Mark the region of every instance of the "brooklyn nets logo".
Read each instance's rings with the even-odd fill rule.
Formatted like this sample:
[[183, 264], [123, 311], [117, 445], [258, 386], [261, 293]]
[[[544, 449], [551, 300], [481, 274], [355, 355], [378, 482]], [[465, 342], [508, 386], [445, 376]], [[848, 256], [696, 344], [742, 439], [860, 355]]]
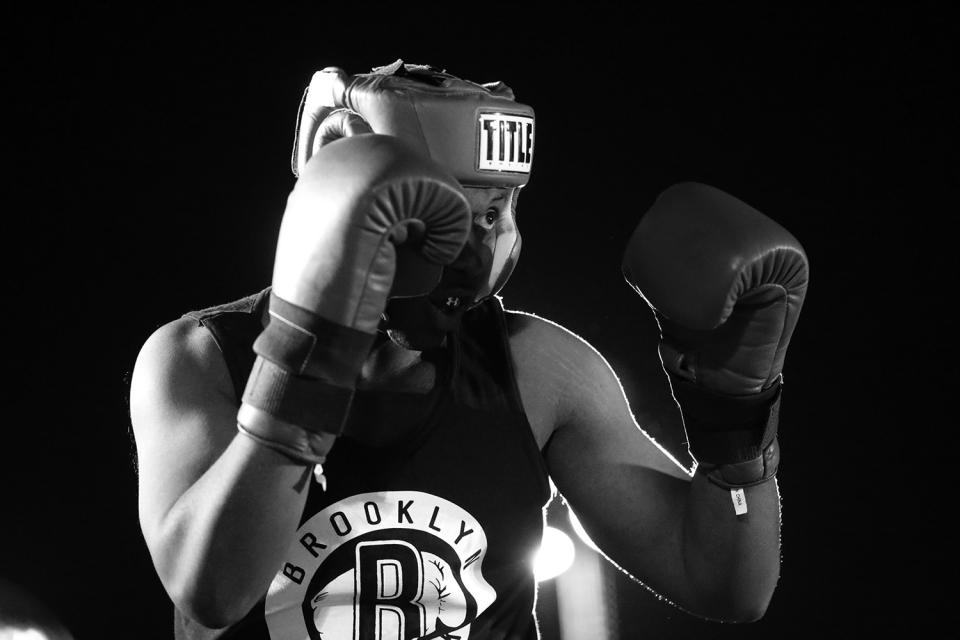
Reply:
[[478, 521], [456, 504], [427, 493], [408, 491], [357, 494], [320, 511], [301, 526], [283, 567], [272, 582], [266, 600], [266, 619], [272, 640], [403, 640], [425, 639], [468, 640], [471, 622], [494, 602], [497, 594], [482, 576], [482, 564], [487, 548], [486, 536]]

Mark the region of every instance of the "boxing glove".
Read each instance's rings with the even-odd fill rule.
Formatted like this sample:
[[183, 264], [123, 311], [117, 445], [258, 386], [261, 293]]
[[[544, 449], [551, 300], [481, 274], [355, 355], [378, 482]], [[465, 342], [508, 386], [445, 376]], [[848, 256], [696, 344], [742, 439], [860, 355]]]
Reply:
[[750, 206], [711, 186], [683, 182], [664, 191], [641, 220], [624, 251], [623, 272], [627, 281], [647, 302], [655, 313], [661, 330], [660, 357], [683, 415], [690, 451], [708, 477], [720, 486], [741, 487], [766, 481], [775, 475], [780, 458], [776, 435], [784, 358], [805, 297], [809, 278], [808, 260], [801, 245], [786, 229]]
[[[395, 278], [397, 246], [413, 245], [427, 262], [443, 265], [455, 260], [466, 240], [471, 221], [470, 207], [457, 181], [435, 162], [394, 136], [368, 134], [346, 137], [322, 146], [306, 165], [288, 200], [280, 229], [274, 266], [268, 325], [253, 344], [257, 358], [246, 387], [238, 417], [239, 428], [248, 435], [306, 464], [322, 462], [319, 444], [323, 434], [339, 434], [346, 419], [357, 377], [370, 349]], [[422, 293], [426, 293], [435, 283], [426, 281]]]

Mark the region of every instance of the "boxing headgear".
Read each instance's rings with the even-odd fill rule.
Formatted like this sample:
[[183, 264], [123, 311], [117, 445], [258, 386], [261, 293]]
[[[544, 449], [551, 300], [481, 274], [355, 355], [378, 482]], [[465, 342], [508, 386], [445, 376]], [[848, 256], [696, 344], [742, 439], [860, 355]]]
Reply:
[[[390, 65], [374, 69], [371, 73], [351, 76], [333, 66], [314, 74], [301, 103], [291, 165], [296, 176], [322, 145], [348, 135], [371, 133], [395, 135], [444, 166], [464, 187], [520, 188], [529, 181], [534, 145], [534, 109], [515, 101], [512, 90], [501, 82], [479, 84], [464, 80], [431, 66], [406, 64], [400, 59]], [[520, 250], [520, 238], [512, 219], [498, 222], [475, 247], [468, 244], [458, 262], [445, 270], [425, 262], [414, 250], [398, 250], [398, 275], [390, 297], [408, 297], [421, 290], [425, 278], [439, 283], [431, 297], [450, 310], [464, 303], [472, 305], [500, 291], [513, 269]]]

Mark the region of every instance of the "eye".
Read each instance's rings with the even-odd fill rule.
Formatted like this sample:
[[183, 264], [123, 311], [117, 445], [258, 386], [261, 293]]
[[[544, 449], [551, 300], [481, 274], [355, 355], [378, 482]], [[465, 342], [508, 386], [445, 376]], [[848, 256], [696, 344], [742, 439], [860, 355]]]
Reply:
[[486, 229], [492, 228], [499, 218], [500, 216], [500, 211], [494, 207], [490, 207], [485, 213], [476, 215], [474, 219], [474, 223]]

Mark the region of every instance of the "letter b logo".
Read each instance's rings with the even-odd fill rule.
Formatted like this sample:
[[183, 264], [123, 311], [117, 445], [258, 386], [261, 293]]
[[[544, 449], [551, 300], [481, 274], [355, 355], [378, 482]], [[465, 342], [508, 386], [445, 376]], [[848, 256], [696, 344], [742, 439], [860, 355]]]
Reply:
[[411, 544], [399, 540], [360, 542], [356, 545], [355, 585], [355, 608], [356, 616], [354, 637], [358, 640], [409, 640], [422, 636], [425, 625], [425, 610], [420, 601], [423, 594], [423, 569], [421, 556]]

